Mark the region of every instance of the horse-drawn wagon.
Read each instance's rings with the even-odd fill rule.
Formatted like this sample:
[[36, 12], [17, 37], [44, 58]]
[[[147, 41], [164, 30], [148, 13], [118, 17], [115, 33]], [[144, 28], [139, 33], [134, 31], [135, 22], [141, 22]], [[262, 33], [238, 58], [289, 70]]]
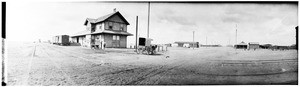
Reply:
[[140, 37], [139, 39], [139, 43], [137, 51], [138, 54], [142, 54], [140, 53], [145, 54], [151, 55], [156, 54], [156, 51], [157, 45], [152, 45], [151, 43], [152, 39], [148, 38], [144, 38]]

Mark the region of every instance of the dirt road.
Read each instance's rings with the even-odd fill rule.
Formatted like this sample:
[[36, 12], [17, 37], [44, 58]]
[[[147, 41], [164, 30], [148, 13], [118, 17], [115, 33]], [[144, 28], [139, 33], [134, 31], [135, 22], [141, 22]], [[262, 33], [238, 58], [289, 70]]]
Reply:
[[132, 51], [134, 49], [117, 49], [93, 50], [76, 46], [60, 46], [44, 43], [16, 43], [12, 44], [8, 44], [7, 50], [7, 60], [6, 64], [7, 76], [7, 85], [71, 85], [75, 86], [82, 85], [86, 86], [87, 85], [189, 85], [212, 84], [288, 84], [290, 83], [295, 84], [298, 80], [298, 61], [296, 50], [280, 51], [261, 50], [253, 51], [234, 50], [230, 48], [199, 48], [195, 49], [179, 48], [169, 48], [169, 51], [154, 55], [138, 55]]

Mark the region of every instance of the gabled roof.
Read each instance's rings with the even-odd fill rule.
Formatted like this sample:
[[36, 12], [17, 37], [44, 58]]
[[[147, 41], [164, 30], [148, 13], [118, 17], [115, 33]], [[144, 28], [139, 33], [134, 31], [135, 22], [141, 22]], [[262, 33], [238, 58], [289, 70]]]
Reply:
[[246, 43], [242, 41], [241, 43], [235, 45], [249, 45], [247, 44]]
[[84, 24], [85, 25], [87, 25], [88, 22], [95, 23], [97, 23], [105, 21], [111, 17], [115, 15], [118, 15], [128, 26], [129, 24], [129, 22], [121, 15], [119, 11], [109, 14], [106, 15], [98, 18], [97, 19], [87, 18]]
[[249, 44], [260, 44], [257, 42], [249, 42]]

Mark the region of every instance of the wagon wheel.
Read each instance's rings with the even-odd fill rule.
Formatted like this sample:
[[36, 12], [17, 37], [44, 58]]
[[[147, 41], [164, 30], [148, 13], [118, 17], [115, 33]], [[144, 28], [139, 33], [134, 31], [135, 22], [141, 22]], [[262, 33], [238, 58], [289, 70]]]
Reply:
[[152, 55], [153, 53], [153, 49], [151, 48], [148, 49], [148, 54]]
[[147, 54], [150, 55], [152, 54], [151, 50], [147, 50]]
[[153, 49], [152, 54], [156, 54], [156, 50], [154, 50]]
[[142, 54], [147, 54], [148, 53], [146, 49], [143, 49], [142, 52]]
[[138, 48], [137, 53], [138, 54], [142, 53], [142, 49], [140, 48]]

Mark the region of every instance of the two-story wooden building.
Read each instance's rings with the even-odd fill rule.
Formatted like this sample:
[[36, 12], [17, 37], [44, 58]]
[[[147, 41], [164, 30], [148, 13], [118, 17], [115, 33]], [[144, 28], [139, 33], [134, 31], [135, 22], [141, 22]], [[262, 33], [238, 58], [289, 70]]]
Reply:
[[91, 47], [95, 45], [103, 46], [104, 42], [106, 46], [104, 47], [111, 48], [126, 48], [127, 46], [127, 36], [132, 36], [133, 34], [127, 32], [127, 25], [129, 25], [128, 21], [122, 16], [120, 12], [116, 11], [113, 12], [113, 13], [100, 17], [96, 19], [88, 18], [85, 20], [84, 24], [86, 27], [86, 29], [85, 30], [75, 34], [76, 35], [71, 36], [73, 42], [78, 43], [79, 43], [83, 46], [87, 47]]

